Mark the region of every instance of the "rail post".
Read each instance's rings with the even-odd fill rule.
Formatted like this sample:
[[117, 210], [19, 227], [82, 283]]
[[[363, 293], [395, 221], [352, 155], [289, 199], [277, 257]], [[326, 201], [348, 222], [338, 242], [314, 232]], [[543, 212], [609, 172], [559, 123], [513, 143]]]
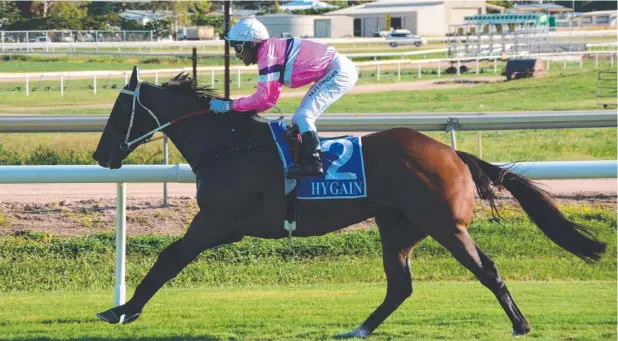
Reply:
[[[168, 137], [165, 133], [164, 136], [163, 142], [164, 154], [164, 164], [167, 165], [169, 164], [169, 148]], [[167, 201], [168, 197], [168, 193], [167, 182], [163, 182], [163, 207], [167, 207], [168, 205]]]
[[117, 306], [124, 304], [126, 298], [125, 275], [125, 270], [126, 260], [125, 256], [126, 252], [126, 183], [117, 183], [116, 232], [116, 263], [115, 286], [114, 304]]
[[449, 117], [446, 126], [446, 132], [450, 132], [452, 147], [453, 149], [457, 149], [456, 137], [456, 133], [455, 131], [459, 129], [459, 119], [457, 118]]
[[[224, 94], [225, 98], [230, 99], [230, 51], [230, 46], [229, 42], [226, 38], [224, 41]], [[224, 36], [227, 36], [228, 32], [230, 28], [230, 20], [231, 1], [223, 1], [224, 15]]]

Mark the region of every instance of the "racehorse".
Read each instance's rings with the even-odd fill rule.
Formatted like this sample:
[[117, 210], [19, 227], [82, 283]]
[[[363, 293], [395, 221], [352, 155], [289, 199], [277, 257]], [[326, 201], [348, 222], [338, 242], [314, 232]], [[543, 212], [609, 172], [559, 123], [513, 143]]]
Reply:
[[[297, 237], [321, 236], [373, 217], [380, 233], [387, 292], [382, 304], [356, 329], [336, 336], [340, 338], [367, 337], [413, 293], [409, 257], [413, 247], [429, 235], [444, 247], [486, 287], [494, 294], [512, 323], [513, 335], [529, 334], [530, 327], [508, 290], [494, 263], [476, 244], [466, 230], [471, 218], [475, 191], [497, 211], [495, 189], [506, 189], [512, 194], [535, 224], [556, 244], [587, 262], [598, 261], [607, 246], [596, 239], [589, 228], [569, 221], [555, 206], [547, 194], [525, 178], [466, 153], [458, 151], [411, 129], [395, 128], [364, 136], [362, 152], [366, 174], [367, 197], [354, 199], [302, 200], [297, 203]], [[196, 85], [188, 74], [180, 74], [161, 86], [139, 81], [136, 66], [129, 81], [118, 96], [93, 157], [101, 166], [114, 169], [121, 167], [123, 159], [161, 129], [174, 143], [196, 174], [198, 211], [185, 235], [162, 251], [152, 268], [138, 286], [132, 298], [125, 304], [96, 315], [109, 323], [128, 323], [137, 320], [146, 304], [160, 288], [206, 249], [239, 241], [246, 236], [265, 238], [285, 238], [289, 233], [282, 228], [285, 214], [283, 168], [268, 122], [253, 112], [235, 112], [215, 114], [204, 109], [215, 95], [212, 89]]]

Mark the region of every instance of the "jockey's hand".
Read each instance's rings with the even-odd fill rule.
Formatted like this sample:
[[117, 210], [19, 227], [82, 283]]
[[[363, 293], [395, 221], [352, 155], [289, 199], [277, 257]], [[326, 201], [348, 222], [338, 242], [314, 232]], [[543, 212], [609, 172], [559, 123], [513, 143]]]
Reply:
[[223, 113], [227, 112], [231, 110], [231, 101], [227, 100], [224, 100], [214, 99], [210, 101], [210, 105], [209, 109], [215, 112], [216, 113]]

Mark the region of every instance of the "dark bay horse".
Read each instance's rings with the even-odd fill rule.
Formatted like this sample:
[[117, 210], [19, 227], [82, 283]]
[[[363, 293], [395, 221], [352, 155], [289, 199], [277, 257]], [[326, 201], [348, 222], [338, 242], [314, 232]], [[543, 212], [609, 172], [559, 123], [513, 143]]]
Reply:
[[[479, 249], [467, 231], [473, 208], [475, 187], [480, 198], [485, 199], [496, 209], [494, 188], [503, 188], [512, 193], [535, 224], [557, 245], [588, 262], [597, 261], [605, 251], [605, 245], [594, 237], [588, 228], [571, 222], [559, 211], [546, 194], [525, 178], [447, 146], [411, 129], [397, 128], [374, 133], [363, 137], [363, 155], [367, 180], [367, 197], [358, 199], [299, 200], [296, 236], [303, 237], [322, 235], [374, 217], [381, 237], [384, 269], [387, 281], [387, 293], [383, 302], [358, 328], [337, 337], [367, 337], [413, 293], [409, 257], [414, 246], [429, 235], [443, 246], [486, 287], [494, 294], [512, 323], [513, 335], [525, 335], [531, 330], [529, 324], [515, 303], [493, 261]], [[135, 67], [130, 81], [118, 97], [93, 157], [102, 167], [119, 168], [129, 153], [151, 136], [154, 129], [163, 129], [194, 170], [197, 180], [197, 201], [200, 208], [184, 236], [170, 245], [162, 252], [149, 272], [137, 287], [133, 297], [125, 304], [96, 315], [110, 323], [129, 323], [138, 318], [145, 305], [166, 282], [173, 278], [205, 249], [236, 242], [247, 236], [266, 238], [285, 238], [288, 232], [283, 229], [284, 211], [284, 176], [278, 152], [267, 122], [254, 113], [233, 112], [217, 115], [204, 110], [215, 94], [210, 89], [197, 87], [188, 75], [180, 74], [162, 86], [139, 82]]]

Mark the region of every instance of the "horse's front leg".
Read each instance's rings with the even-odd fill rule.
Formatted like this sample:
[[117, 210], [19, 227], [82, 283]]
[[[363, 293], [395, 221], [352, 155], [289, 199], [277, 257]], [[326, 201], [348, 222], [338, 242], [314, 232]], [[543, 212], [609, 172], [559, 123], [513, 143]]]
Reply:
[[153, 266], [145, 277], [137, 287], [133, 297], [125, 304], [97, 314], [98, 317], [112, 324], [130, 323], [139, 317], [145, 305], [166, 282], [173, 278], [203, 251], [220, 245], [232, 243], [242, 239], [242, 234], [227, 228], [224, 219], [218, 219], [210, 214], [208, 216], [201, 210], [194, 218], [186, 234], [163, 250]]

